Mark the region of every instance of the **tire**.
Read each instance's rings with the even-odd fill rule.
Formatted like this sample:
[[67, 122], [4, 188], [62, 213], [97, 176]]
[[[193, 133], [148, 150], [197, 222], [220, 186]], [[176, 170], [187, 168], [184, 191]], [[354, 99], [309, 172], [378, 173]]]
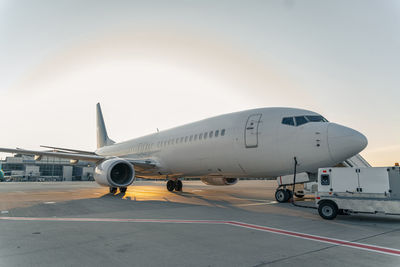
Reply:
[[290, 197], [288, 190], [284, 189], [278, 189], [277, 191], [276, 189], [275, 196], [276, 200], [280, 203], [282, 203], [287, 202]]
[[175, 190], [178, 191], [182, 191], [183, 185], [182, 181], [178, 180], [175, 182]]
[[166, 183], [167, 189], [168, 191], [172, 192], [175, 188], [175, 182], [171, 180], [168, 180], [167, 185]]
[[293, 194], [298, 198], [303, 198], [304, 196], [304, 194], [295, 194], [297, 193]]
[[325, 201], [321, 203], [320, 203], [318, 207], [318, 210], [319, 214], [323, 219], [332, 220], [337, 217], [338, 212], [338, 208], [336, 204], [331, 201]]
[[287, 189], [284, 189], [287, 191], [288, 195], [288, 197], [286, 201], [287, 201], [292, 198], [293, 198], [293, 192], [291, 190]]
[[121, 193], [126, 193], [127, 189], [127, 187], [121, 187], [119, 188], [120, 192]]
[[111, 187], [110, 186], [109, 191], [111, 194], [115, 194], [117, 192], [117, 188], [115, 187]]

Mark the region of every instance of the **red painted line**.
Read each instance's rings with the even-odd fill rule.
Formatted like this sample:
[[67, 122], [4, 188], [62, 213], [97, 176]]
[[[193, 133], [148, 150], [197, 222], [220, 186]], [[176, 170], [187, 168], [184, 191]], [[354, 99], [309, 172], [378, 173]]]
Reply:
[[263, 231], [280, 234], [305, 239], [326, 243], [342, 246], [350, 247], [365, 250], [377, 252], [391, 255], [400, 256], [400, 250], [396, 249], [383, 247], [372, 245], [365, 244], [332, 238], [323, 237], [315, 235], [306, 234], [290, 231], [273, 228], [255, 225], [248, 224], [239, 222], [228, 222], [228, 224], [258, 230]]
[[69, 218], [47, 217], [4, 217], [0, 216], [0, 220], [19, 221], [51, 221], [74, 222], [126, 222], [149, 223], [174, 223], [185, 224], [183, 223], [192, 224], [220, 224], [229, 225], [237, 227], [241, 227], [255, 230], [278, 234], [314, 241], [363, 250], [365, 250], [395, 256], [400, 256], [400, 250], [391, 248], [377, 246], [343, 240], [302, 233], [269, 227], [256, 225], [233, 221], [207, 220], [190, 220], [168, 219], [127, 219], [105, 218]]

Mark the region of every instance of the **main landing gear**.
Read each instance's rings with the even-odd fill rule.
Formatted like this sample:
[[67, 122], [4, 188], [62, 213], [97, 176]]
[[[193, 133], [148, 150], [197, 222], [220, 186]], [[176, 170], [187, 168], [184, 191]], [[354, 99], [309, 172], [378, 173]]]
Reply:
[[[118, 188], [116, 187], [110, 187], [109, 190], [110, 193], [113, 194], [117, 193]], [[127, 187], [121, 187], [119, 188], [120, 192], [121, 193], [125, 193], [127, 191]]]
[[167, 185], [166, 183], [167, 190], [171, 192], [175, 190], [176, 191], [182, 191], [182, 187], [183, 187], [182, 181], [178, 180], [168, 180]]

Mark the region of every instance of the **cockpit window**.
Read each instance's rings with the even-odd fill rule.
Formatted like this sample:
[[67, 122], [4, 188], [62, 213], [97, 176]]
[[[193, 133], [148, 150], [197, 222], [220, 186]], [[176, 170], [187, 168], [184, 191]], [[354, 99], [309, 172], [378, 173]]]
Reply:
[[307, 123], [308, 122], [306, 118], [304, 117], [306, 116], [296, 116], [296, 118], [295, 116], [296, 126], [299, 126]]
[[314, 116], [305, 116], [308, 120], [310, 122], [327, 122], [329, 121], [324, 118], [325, 117], [314, 115], [316, 116], [312, 115]]
[[294, 121], [293, 117], [287, 117], [282, 119], [282, 124], [289, 125], [295, 126]]
[[328, 122], [328, 120], [323, 117], [319, 115], [304, 115], [306, 116], [287, 117], [282, 118], [282, 124], [286, 125], [295, 126], [299, 126], [305, 124], [309, 122]]

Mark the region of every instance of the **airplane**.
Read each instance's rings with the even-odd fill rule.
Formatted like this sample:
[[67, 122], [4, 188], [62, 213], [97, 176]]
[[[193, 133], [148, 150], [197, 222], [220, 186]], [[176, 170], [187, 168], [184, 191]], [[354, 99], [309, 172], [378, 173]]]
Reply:
[[127, 189], [137, 178], [154, 179], [165, 179], [168, 191], [182, 191], [182, 177], [200, 178], [203, 183], [210, 185], [232, 185], [237, 183], [240, 178], [275, 178], [279, 176], [293, 174], [295, 160], [297, 172], [306, 172], [314, 175], [320, 167], [334, 166], [357, 154], [367, 146], [367, 138], [356, 130], [328, 121], [318, 113], [302, 109], [274, 107], [253, 109], [221, 115], [118, 143], [114, 142], [108, 136], [100, 104], [97, 102], [97, 148], [95, 152], [56, 147], [44, 146], [54, 151], [41, 151], [18, 149], [0, 148], [1, 152], [35, 155], [38, 160], [43, 156], [66, 158], [75, 163], [79, 160], [95, 162], [96, 166], [94, 174], [95, 181], [102, 186], [109, 187], [110, 193], [116, 193], [119, 187], [120, 193], [125, 193]]

